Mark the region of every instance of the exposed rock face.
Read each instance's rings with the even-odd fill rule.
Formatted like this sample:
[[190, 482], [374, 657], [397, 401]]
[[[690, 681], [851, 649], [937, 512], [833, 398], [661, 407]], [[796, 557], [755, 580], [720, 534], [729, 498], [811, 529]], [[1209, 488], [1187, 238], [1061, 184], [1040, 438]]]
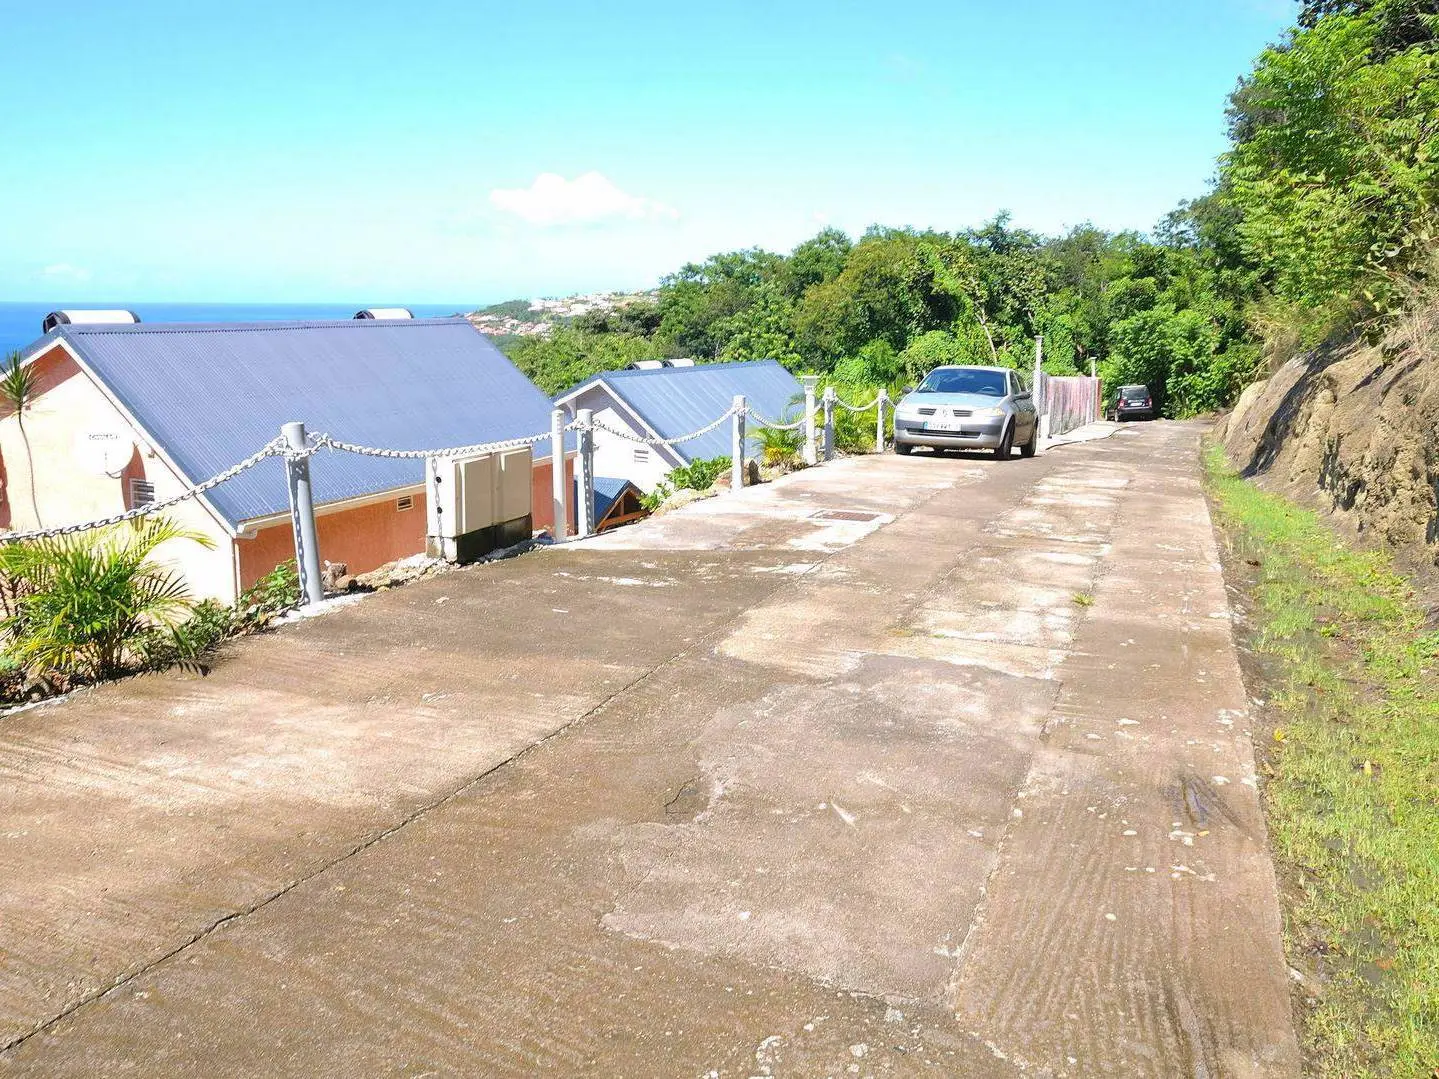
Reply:
[[1387, 350], [1359, 343], [1307, 353], [1285, 364], [1270, 379], [1247, 389], [1217, 431], [1230, 462], [1262, 485], [1331, 516], [1342, 528], [1366, 542], [1392, 549], [1402, 564], [1432, 587], [1439, 582], [1439, 499], [1439, 356], [1422, 349]]

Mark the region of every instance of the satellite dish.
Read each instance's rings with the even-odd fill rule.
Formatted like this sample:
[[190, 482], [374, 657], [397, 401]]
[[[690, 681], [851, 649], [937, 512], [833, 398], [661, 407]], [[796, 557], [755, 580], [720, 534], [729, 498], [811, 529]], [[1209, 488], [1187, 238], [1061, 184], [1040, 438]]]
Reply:
[[75, 459], [81, 469], [89, 473], [118, 477], [131, 461], [134, 453], [134, 443], [127, 433], [116, 430], [81, 430], [75, 437]]

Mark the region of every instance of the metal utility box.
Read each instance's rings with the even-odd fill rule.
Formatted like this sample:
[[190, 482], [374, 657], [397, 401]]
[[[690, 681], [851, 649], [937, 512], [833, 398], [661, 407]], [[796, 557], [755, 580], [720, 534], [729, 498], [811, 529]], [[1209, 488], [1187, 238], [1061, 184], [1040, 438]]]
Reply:
[[532, 533], [532, 454], [528, 446], [465, 458], [431, 458], [426, 461], [427, 508], [427, 554], [462, 564], [471, 562], [496, 549], [529, 539]]

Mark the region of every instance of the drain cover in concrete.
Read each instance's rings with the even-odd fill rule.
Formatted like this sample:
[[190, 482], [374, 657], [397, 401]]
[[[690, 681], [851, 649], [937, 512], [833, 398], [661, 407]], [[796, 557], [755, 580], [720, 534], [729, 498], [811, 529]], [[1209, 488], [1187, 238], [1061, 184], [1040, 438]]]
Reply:
[[854, 510], [831, 509], [817, 510], [809, 515], [811, 519], [820, 520], [856, 522], [869, 522], [878, 519], [881, 514]]

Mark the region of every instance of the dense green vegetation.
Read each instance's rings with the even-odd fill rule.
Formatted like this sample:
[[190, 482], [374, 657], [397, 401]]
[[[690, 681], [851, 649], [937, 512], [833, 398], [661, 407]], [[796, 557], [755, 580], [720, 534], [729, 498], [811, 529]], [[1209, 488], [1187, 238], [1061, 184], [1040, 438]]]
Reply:
[[1312, 1073], [1335, 1076], [1430, 1076], [1439, 1068], [1439, 808], [1433, 794], [1439, 782], [1439, 678], [1436, 674], [1439, 635], [1426, 630], [1425, 613], [1386, 555], [1352, 552], [1314, 515], [1260, 490], [1234, 474], [1216, 447], [1209, 456], [1210, 487], [1235, 563], [1253, 569], [1254, 646], [1270, 667], [1269, 709], [1276, 728], [1263, 736], [1272, 748], [1262, 769], [1268, 826], [1285, 896], [1285, 941], [1291, 964], [1305, 973], [1301, 1034]]
[[752, 248], [719, 254], [664, 277], [656, 301], [579, 319], [547, 339], [525, 338], [507, 344], [513, 358], [542, 388], [554, 394], [594, 372], [664, 355], [730, 360], [770, 357], [852, 387], [902, 383], [941, 361], [1031, 364], [1036, 334], [1046, 340], [1046, 369], [1057, 374], [1086, 373], [1093, 361], [1109, 386], [1145, 382], [1170, 416], [1221, 408], [1272, 362], [1390, 311], [1431, 264], [1439, 167], [1439, 80], [1435, 76], [1439, 0], [1309, 0], [1285, 39], [1264, 52], [1230, 98], [1231, 145], [1208, 195], [1181, 204], [1147, 235], [1081, 226], [1062, 236], [1042, 236], [1014, 226], [1004, 213], [977, 227], [947, 232], [873, 227], [856, 240], [827, 228], [786, 255]]

